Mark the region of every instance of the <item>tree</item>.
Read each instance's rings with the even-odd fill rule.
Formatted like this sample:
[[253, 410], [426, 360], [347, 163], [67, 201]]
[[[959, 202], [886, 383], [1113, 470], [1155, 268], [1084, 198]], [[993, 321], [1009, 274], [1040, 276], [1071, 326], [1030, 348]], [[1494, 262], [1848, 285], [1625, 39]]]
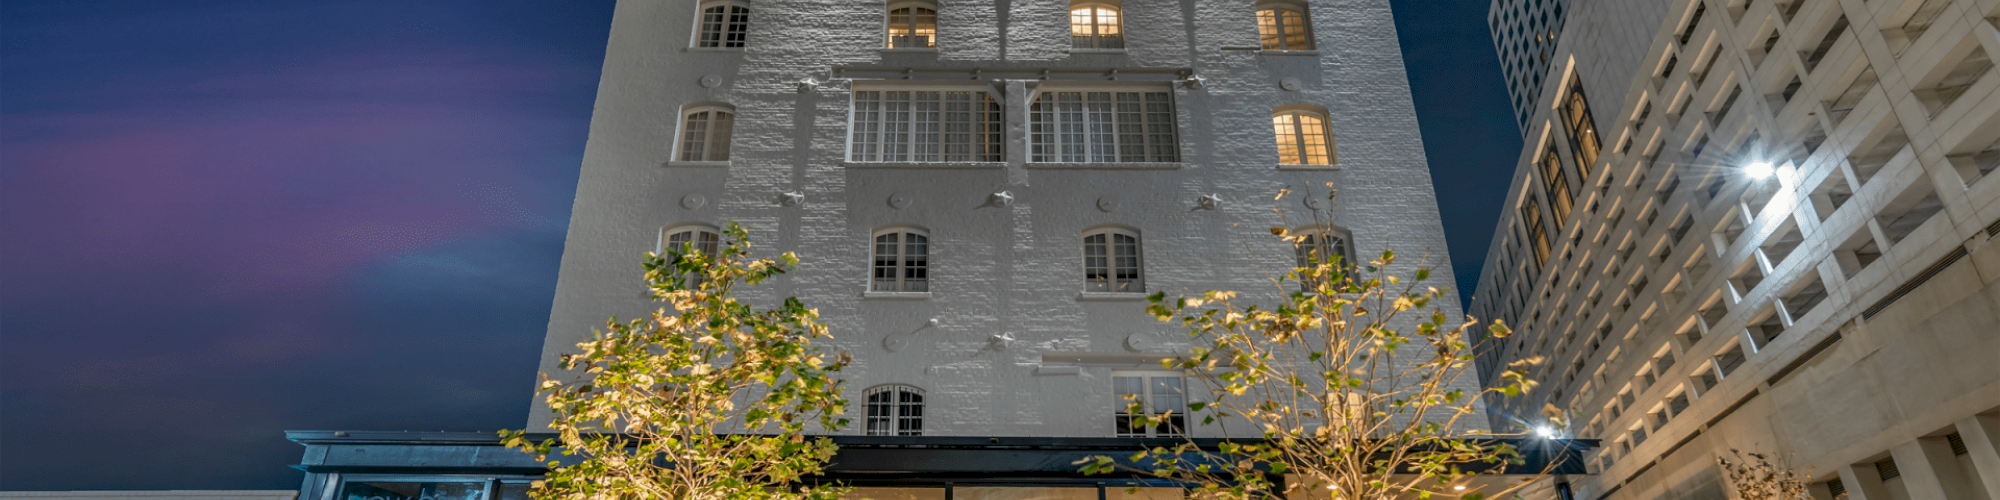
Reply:
[[[1811, 500], [1809, 485], [1814, 477], [1807, 473], [1798, 473], [1771, 462], [1767, 455], [1760, 453], [1745, 453], [1732, 448], [1729, 453], [1736, 458], [1718, 455], [1715, 460], [1724, 470], [1739, 499], [1744, 500]], [[1845, 498], [1844, 494], [1838, 498]]]
[[[848, 355], [823, 355], [812, 342], [831, 337], [815, 311], [788, 297], [774, 308], [759, 310], [735, 298], [736, 285], [757, 285], [798, 265], [796, 256], [788, 252], [775, 259], [752, 259], [746, 230], [732, 222], [724, 231], [722, 248], [705, 252], [688, 245], [663, 255], [647, 254], [645, 278], [655, 300], [667, 303], [647, 318], [622, 322], [613, 318], [575, 353], [562, 356], [561, 367], [579, 372], [581, 379], [566, 383], [543, 374], [539, 389], [554, 412], [554, 438], [532, 443], [522, 431], [501, 431], [504, 444], [534, 454], [550, 468], [546, 479], [536, 482], [530, 495], [543, 500], [626, 499], [835, 499], [845, 492], [841, 488], [796, 486], [802, 477], [819, 473], [837, 448], [829, 439], [804, 437], [805, 425], [814, 422], [830, 433], [847, 425], [839, 380], [831, 376], [850, 362]], [[569, 465], [550, 458], [556, 450], [581, 459]]]
[[[1235, 291], [1212, 291], [1170, 299], [1163, 293], [1152, 294], [1147, 311], [1161, 321], [1181, 323], [1199, 348], [1161, 364], [1200, 381], [1214, 394], [1213, 400], [1189, 403], [1187, 420], [1200, 419], [1199, 425], [1219, 431], [1224, 439], [1211, 451], [1189, 439], [1173, 447], [1157, 447], [1134, 454], [1124, 463], [1104, 455], [1078, 462], [1088, 474], [1124, 470], [1196, 483], [1205, 498], [1256, 498], [1329, 489], [1339, 498], [1481, 498], [1519, 492], [1548, 471], [1495, 491], [1459, 490], [1462, 478], [1519, 462], [1519, 453], [1477, 422], [1476, 401], [1490, 392], [1517, 396], [1536, 385], [1510, 366], [1489, 389], [1459, 382], [1473, 370], [1475, 350], [1464, 338], [1478, 320], [1453, 325], [1438, 303], [1449, 295], [1425, 284], [1431, 271], [1419, 264], [1408, 282], [1387, 272], [1397, 261], [1392, 250], [1359, 266], [1343, 261], [1340, 248], [1328, 246], [1329, 217], [1315, 212], [1317, 230], [1302, 233], [1275, 226], [1270, 233], [1300, 249], [1302, 265], [1271, 279], [1284, 298], [1271, 306], [1245, 305]], [[1184, 419], [1132, 398], [1128, 408], [1136, 426], [1176, 425]], [[1498, 321], [1484, 327], [1495, 339], [1511, 333]], [[1273, 477], [1290, 476], [1281, 490]]]

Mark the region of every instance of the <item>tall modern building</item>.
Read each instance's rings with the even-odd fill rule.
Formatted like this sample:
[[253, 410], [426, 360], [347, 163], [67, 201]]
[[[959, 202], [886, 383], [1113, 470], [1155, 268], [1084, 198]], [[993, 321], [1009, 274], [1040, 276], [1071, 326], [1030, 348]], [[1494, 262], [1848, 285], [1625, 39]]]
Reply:
[[1525, 135], [1532, 114], [1532, 110], [1540, 95], [1558, 37], [1563, 31], [1565, 15], [1571, 0], [1492, 0], [1488, 16], [1489, 25], [1517, 123]]
[[[681, 248], [714, 249], [722, 227], [738, 222], [747, 228], [760, 255], [797, 252], [797, 271], [748, 291], [752, 303], [794, 296], [818, 310], [836, 338], [823, 347], [855, 358], [844, 372], [854, 425], [833, 437], [843, 447], [826, 478], [869, 487], [863, 495], [884, 498], [965, 499], [1126, 497], [1125, 486], [1149, 487], [1136, 498], [1181, 498], [1181, 489], [1130, 477], [1081, 477], [1072, 462], [1178, 441], [1175, 428], [1127, 426], [1126, 394], [1147, 402], [1149, 412], [1185, 411], [1206, 396], [1159, 367], [1191, 346], [1184, 331], [1144, 314], [1145, 295], [1239, 289], [1250, 300], [1278, 300], [1272, 277], [1296, 264], [1296, 249], [1268, 233], [1276, 225], [1314, 233], [1324, 251], [1428, 256], [1434, 279], [1451, 283], [1451, 268], [1387, 0], [1233, 0], [891, 1], [629, 0], [618, 2], [540, 369], [557, 378], [559, 355], [574, 351], [608, 316], [640, 316], [660, 306], [649, 299], [639, 266], [642, 253]], [[294, 432], [307, 449], [305, 498], [515, 498], [540, 469], [527, 455], [495, 448], [491, 434]], [[530, 431], [545, 429], [552, 416], [538, 397], [524, 423]], [[1406, 257], [1389, 271], [1409, 276], [1421, 264]]]
[[1538, 410], [1549, 404], [1575, 415], [1569, 433], [1603, 441], [1577, 491], [1585, 499], [1735, 498], [1714, 459], [1738, 451], [1764, 454], [1786, 467], [1814, 474], [1813, 494], [1820, 499], [2000, 499], [2000, 285], [2000, 141], [2000, 81], [1990, 55], [2000, 52], [2000, 2], [1985, 0], [1602, 0], [1573, 2], [1531, 107], [1525, 142], [1470, 310], [1477, 317], [1506, 319], [1520, 333], [1484, 353], [1486, 371], [1515, 360], [1540, 358], [1538, 391], [1489, 404], [1496, 427], [1537, 424]]

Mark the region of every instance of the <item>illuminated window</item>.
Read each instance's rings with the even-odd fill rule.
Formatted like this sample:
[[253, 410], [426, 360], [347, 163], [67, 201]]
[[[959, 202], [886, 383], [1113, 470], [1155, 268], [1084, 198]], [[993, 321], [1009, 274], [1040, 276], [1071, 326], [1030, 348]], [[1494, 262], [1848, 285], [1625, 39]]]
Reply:
[[733, 109], [720, 106], [699, 106], [684, 112], [681, 138], [677, 161], [726, 161], [730, 159], [730, 147], [734, 118]]
[[1554, 148], [1555, 145], [1552, 140], [1544, 146], [1541, 159], [1537, 165], [1541, 170], [1544, 187], [1551, 202], [1550, 210], [1557, 228], [1562, 228], [1573, 207], [1573, 197], [1563, 164]]
[[1574, 157], [1577, 161], [1579, 173], [1587, 180], [1602, 149], [1600, 139], [1581, 84], [1580, 77], [1572, 76], [1563, 103], [1561, 113]]
[[874, 436], [922, 436], [922, 425], [924, 402], [924, 392], [920, 389], [908, 385], [892, 384], [868, 389], [865, 395], [866, 399], [867, 419], [865, 424], [867, 435]]
[[1305, 13], [1307, 8], [1301, 3], [1281, 3], [1259, 6], [1256, 11], [1261, 47], [1266, 50], [1311, 50], [1315, 48], [1309, 17]]
[[1120, 229], [1100, 229], [1086, 233], [1083, 240], [1084, 258], [1085, 290], [1092, 292], [1142, 293], [1145, 289], [1142, 274], [1142, 261], [1139, 237], [1136, 233]]
[[915, 49], [936, 48], [936, 9], [934, 4], [922, 3], [920, 4], [899, 4], [891, 6], [888, 12], [887, 41], [889, 48], [900, 49]]
[[1280, 163], [1290, 165], [1331, 165], [1338, 162], [1333, 136], [1324, 113], [1310, 110], [1293, 109], [1281, 111], [1273, 115], [1274, 131], [1277, 143]]
[[744, 48], [748, 27], [749, 8], [745, 5], [735, 2], [714, 2], [702, 4], [695, 47], [708, 48]]
[[1108, 3], [1073, 3], [1070, 10], [1072, 35], [1072, 49], [1124, 49], [1119, 5]]
[[877, 232], [874, 238], [871, 291], [894, 292], [928, 292], [928, 249], [929, 239], [926, 233], [913, 229], [892, 229]]
[[1520, 209], [1520, 216], [1528, 234], [1528, 244], [1533, 251], [1537, 271], [1545, 265], [1551, 251], [1550, 242], [1541, 215], [1541, 209], [1538, 199], [1531, 196]]

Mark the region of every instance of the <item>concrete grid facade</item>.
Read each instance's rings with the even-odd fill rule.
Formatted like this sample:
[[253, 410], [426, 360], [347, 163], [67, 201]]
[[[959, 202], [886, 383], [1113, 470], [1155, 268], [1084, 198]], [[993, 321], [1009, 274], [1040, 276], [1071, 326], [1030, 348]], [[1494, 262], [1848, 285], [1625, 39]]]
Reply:
[[1540, 96], [1542, 80], [1546, 75], [1559, 34], [1563, 31], [1565, 14], [1571, 0], [1493, 0], [1489, 8], [1489, 26], [1517, 123], [1525, 135], [1534, 105]]
[[[1470, 313], [1505, 320], [1519, 333], [1482, 354], [1487, 374], [1513, 359], [1545, 358], [1530, 374], [1543, 385], [1526, 396], [1490, 401], [1496, 427], [1534, 426], [1545, 403], [1575, 415], [1567, 433], [1605, 441], [1576, 491], [1586, 499], [1734, 498], [1713, 459], [1734, 449], [1782, 457], [1785, 466], [1815, 474], [1814, 496], [1823, 499], [2000, 499], [2000, 277], [2000, 179], [2000, 82], [1990, 56], [2000, 49], [2000, 0], [1606, 0], [1574, 4], [1550, 67]], [[1579, 162], [1578, 139], [1593, 128], [1602, 148], [1595, 161]]]

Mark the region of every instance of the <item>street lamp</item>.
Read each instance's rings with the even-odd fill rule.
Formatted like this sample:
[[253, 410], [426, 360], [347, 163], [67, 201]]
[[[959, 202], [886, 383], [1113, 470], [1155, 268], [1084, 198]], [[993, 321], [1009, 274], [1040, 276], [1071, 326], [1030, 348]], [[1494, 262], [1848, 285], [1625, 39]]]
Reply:
[[1759, 180], [1767, 178], [1774, 174], [1775, 170], [1772, 163], [1765, 161], [1760, 161], [1749, 164], [1745, 167], [1744, 171], [1750, 178]]

